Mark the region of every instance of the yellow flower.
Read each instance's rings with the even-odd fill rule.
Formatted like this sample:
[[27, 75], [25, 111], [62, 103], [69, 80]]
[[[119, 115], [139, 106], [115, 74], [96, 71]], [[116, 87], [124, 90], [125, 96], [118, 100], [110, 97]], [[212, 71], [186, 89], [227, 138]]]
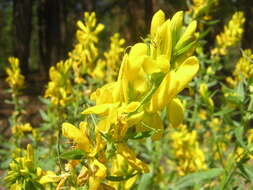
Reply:
[[159, 87], [154, 94], [151, 99], [151, 103], [149, 109], [152, 112], [160, 110], [164, 107], [180, 92], [181, 92], [192, 79], [196, 74], [199, 68], [198, 60], [194, 57], [191, 57], [187, 59], [178, 67], [179, 68], [175, 71], [170, 71], [164, 78]]
[[47, 171], [47, 172], [42, 170], [41, 168], [36, 166], [36, 163], [34, 159], [34, 154], [33, 147], [29, 144], [28, 143], [26, 151], [24, 151], [24, 156], [14, 158], [12, 162], [10, 164], [10, 169], [7, 173], [7, 174], [4, 178], [4, 180], [6, 184], [9, 189], [17, 190], [19, 188], [23, 190], [23, 186], [24, 187], [26, 182], [29, 181], [33, 181], [40, 184], [45, 187], [47, 183], [53, 183], [58, 181], [58, 178], [53, 180], [52, 179], [51, 177], [49, 180], [49, 176], [53, 176], [56, 177], [56, 176], [53, 172]]
[[250, 49], [248, 49], [243, 52], [243, 55], [239, 60], [236, 65], [235, 69], [233, 73], [233, 75], [237, 84], [239, 82], [242, 80], [242, 76], [243, 77], [247, 79], [248, 79], [253, 77], [253, 66], [252, 62], [253, 58], [253, 55]]
[[[131, 172], [144, 173], [150, 172], [146, 164], [136, 157], [135, 153], [127, 144], [127, 139], [138, 134], [145, 134], [144, 132], [149, 131], [154, 132], [152, 139], [157, 141], [163, 134], [163, 123], [159, 113], [167, 107], [169, 120], [172, 125], [177, 126], [182, 123], [183, 115], [183, 107], [180, 101], [175, 96], [184, 89], [196, 74], [199, 68], [199, 64], [197, 58], [192, 55], [196, 39], [194, 34], [197, 26], [196, 21], [191, 22], [189, 26], [183, 27], [183, 12], [178, 13], [170, 20], [165, 20], [164, 12], [160, 11], [153, 16], [149, 37], [142, 43], [138, 43], [132, 46], [129, 52], [124, 55], [119, 71], [117, 81], [106, 84], [91, 94], [91, 99], [95, 101], [95, 105], [87, 108], [81, 113], [86, 114], [96, 114], [94, 134], [96, 140], [90, 138], [88, 131], [87, 122], [78, 128], [68, 123], [63, 123], [63, 135], [74, 141], [76, 147], [84, 151], [88, 156], [84, 158], [88, 164], [81, 170], [79, 183], [88, 183], [90, 189], [103, 189], [110, 188], [102, 181], [105, 181], [106, 173], [115, 172], [110, 169], [110, 163], [111, 159], [118, 155], [131, 167]], [[197, 157], [196, 162], [188, 167], [198, 167], [202, 164], [201, 152], [196, 148]], [[104, 60], [102, 60], [100, 65], [94, 70], [96, 75], [104, 76], [103, 69]], [[131, 180], [124, 184], [124, 188], [129, 189], [136, 179], [131, 177]], [[115, 64], [116, 58], [110, 57], [108, 52], [107, 61]], [[85, 26], [79, 24], [83, 31], [85, 30]], [[169, 112], [174, 109], [175, 112]]]
[[196, 18], [202, 15], [204, 20], [209, 20], [210, 18], [209, 12], [214, 8], [214, 6], [218, 4], [218, 0], [194, 0], [190, 1], [192, 2], [190, 7], [189, 12], [192, 16], [194, 18]]
[[149, 131], [151, 130], [156, 132], [154, 134], [152, 137], [153, 140], [158, 140], [162, 137], [164, 130], [163, 122], [162, 121], [160, 117], [159, 113], [145, 113], [143, 117], [142, 118], [142, 122], [137, 125], [137, 127], [136, 127], [138, 132]]
[[135, 153], [125, 144], [123, 143], [119, 143], [117, 146], [118, 150], [118, 154], [119, 154], [124, 157], [133, 168], [141, 172], [147, 173], [149, 172], [149, 168], [147, 164], [143, 163], [142, 161], [137, 158], [136, 157]]
[[60, 106], [65, 107], [66, 105], [71, 99], [70, 97], [72, 92], [72, 87], [70, 79], [69, 79], [71, 64], [69, 61], [60, 61], [56, 66], [52, 66], [49, 71], [49, 74], [50, 80], [46, 89], [44, 97], [48, 98], [49, 97], [54, 105], [56, 106]]
[[75, 81], [78, 83], [84, 82], [81, 75], [85, 74], [83, 73], [88, 73], [92, 75], [93, 70], [95, 67], [95, 61], [97, 58], [98, 54], [98, 50], [96, 46], [98, 42], [98, 34], [104, 29], [104, 25], [99, 23], [97, 24], [96, 16], [94, 12], [90, 13], [86, 12], [84, 14], [84, 22], [79, 20], [77, 23], [78, 29], [76, 33], [77, 43], [74, 48], [69, 54], [69, 59], [72, 63], [75, 77]]
[[[114, 176], [126, 176], [135, 174], [137, 171], [132, 167], [131, 166], [123, 156], [119, 154], [116, 154], [112, 161], [112, 163], [111, 174]], [[123, 187], [124, 190], [129, 190], [133, 186], [137, 179], [137, 175], [134, 175], [134, 176], [126, 180], [116, 182], [112, 181], [108, 183], [116, 189], [120, 189], [118, 188]]]
[[173, 125], [171, 126], [175, 127], [179, 126], [182, 122], [184, 117], [184, 109], [183, 105], [179, 99], [175, 98], [168, 104], [168, 116], [169, 122]]
[[165, 21], [165, 15], [163, 11], [161, 10], [160, 10], [156, 12], [153, 17], [151, 22], [151, 26], [150, 33], [152, 37], [155, 37], [156, 34], [159, 29], [159, 28]]
[[69, 139], [74, 141], [76, 143], [77, 147], [78, 148], [82, 150], [90, 156], [92, 157], [96, 155], [96, 154], [104, 145], [101, 140], [101, 137], [99, 133], [96, 133], [96, 145], [94, 145], [87, 134], [88, 131], [87, 126], [88, 124], [85, 122], [81, 122], [78, 128], [73, 125], [69, 123], [63, 123], [62, 127], [62, 131], [63, 135]]
[[208, 88], [206, 83], [201, 83], [199, 87], [199, 92], [202, 97], [206, 97], [207, 95]]
[[10, 64], [10, 67], [6, 68], [6, 72], [8, 76], [6, 79], [6, 80], [11, 88], [13, 92], [14, 95], [16, 95], [18, 94], [20, 89], [24, 87], [24, 77], [21, 73], [20, 67], [19, 66], [19, 62], [18, 58], [13, 57], [9, 57], [8, 60]]
[[174, 154], [174, 158], [177, 163], [177, 169], [179, 173], [179, 175], [186, 175], [186, 174], [198, 171], [207, 169], [207, 167], [205, 161], [205, 156], [202, 150], [200, 149], [199, 144], [197, 140], [197, 132], [194, 130], [190, 132], [188, 130], [186, 126], [182, 125], [177, 128], [177, 130], [173, 131], [171, 135], [173, 152]]
[[243, 27], [245, 20], [244, 13], [239, 11], [234, 13], [231, 20], [229, 22], [224, 28], [224, 31], [218, 35], [216, 37], [216, 48], [212, 50], [212, 54], [215, 55], [226, 55], [227, 53], [228, 48], [233, 46], [237, 45], [240, 40], [241, 40], [242, 36], [244, 30]]
[[30, 123], [26, 123], [24, 124], [19, 124], [12, 127], [12, 132], [13, 134], [27, 132], [32, 132], [33, 129]]
[[92, 173], [92, 174], [89, 178], [89, 190], [95, 190], [99, 189], [100, 184], [101, 186], [101, 182], [106, 176], [107, 168], [100, 162], [96, 159], [92, 160], [94, 161], [91, 161], [90, 165], [90, 169]]

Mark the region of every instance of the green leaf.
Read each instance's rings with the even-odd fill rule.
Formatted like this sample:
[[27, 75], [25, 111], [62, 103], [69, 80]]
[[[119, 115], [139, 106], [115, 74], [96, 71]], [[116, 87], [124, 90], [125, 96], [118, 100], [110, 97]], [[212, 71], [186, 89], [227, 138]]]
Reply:
[[45, 112], [46, 111], [40, 110], [39, 111], [41, 116], [44, 121], [50, 121], [49, 117], [48, 116]]
[[213, 116], [224, 116], [224, 115], [234, 111], [235, 110], [233, 110], [230, 108], [223, 108], [225, 109], [221, 109], [220, 111], [214, 113]]
[[60, 155], [60, 159], [61, 158], [65, 160], [78, 160], [84, 157], [85, 156], [85, 152], [83, 152], [83, 151], [79, 149], [74, 149], [76, 150], [71, 150], [63, 153]]
[[192, 186], [203, 181], [203, 180], [207, 180], [218, 176], [224, 171], [222, 168], [213, 168], [206, 171], [198, 172], [185, 176], [178, 180], [178, 181], [173, 188], [173, 190], [184, 189], [187, 187]]
[[51, 104], [50, 103], [50, 99], [44, 98], [40, 96], [38, 97], [41, 102], [47, 105]]
[[241, 81], [237, 87], [236, 92], [237, 90], [237, 93], [241, 100], [242, 102], [245, 98], [245, 95], [243, 81]]
[[149, 130], [150, 131], [139, 132], [132, 135], [128, 136], [128, 139], [134, 139], [135, 140], [149, 137], [153, 135], [154, 133], [155, 135], [155, 131]]
[[159, 86], [164, 78], [165, 74], [166, 73], [160, 72], [159, 73], [155, 73], [151, 74], [151, 81], [155, 86]]
[[234, 131], [235, 132], [235, 136], [238, 142], [244, 149], [248, 151], [248, 149], [246, 145], [243, 140], [244, 127], [242, 126], [238, 126], [240, 127], [236, 127]]
[[249, 167], [251, 166], [244, 166], [244, 170], [247, 174], [247, 175], [252, 183], [253, 180], [253, 169], [251, 168]]
[[127, 180], [134, 176], [138, 174], [139, 173], [137, 173], [133, 174], [124, 176], [107, 176], [106, 179], [110, 181], [122, 181]]
[[145, 190], [149, 189], [150, 184], [151, 186], [153, 176], [152, 173], [150, 173], [142, 175], [139, 185], [137, 190]]
[[173, 56], [175, 59], [188, 51], [194, 46], [196, 45], [197, 41], [192, 41], [193, 39], [188, 40], [190, 41], [186, 41], [184, 44], [186, 45], [182, 45], [177, 51], [175, 48], [175, 51], [173, 55]]
[[253, 109], [253, 95], [250, 95], [250, 101], [248, 107], [248, 111], [252, 111]]

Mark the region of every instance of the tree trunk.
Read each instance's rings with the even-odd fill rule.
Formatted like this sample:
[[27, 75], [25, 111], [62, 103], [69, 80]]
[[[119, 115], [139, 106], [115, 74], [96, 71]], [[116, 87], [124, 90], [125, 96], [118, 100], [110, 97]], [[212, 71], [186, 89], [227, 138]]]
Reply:
[[22, 72], [25, 76], [29, 71], [29, 65], [28, 65], [30, 50], [30, 43], [32, 27], [32, 0], [14, 0], [13, 3], [13, 13], [14, 33], [14, 56], [18, 57], [20, 61], [20, 64]]
[[48, 73], [50, 66], [54, 64], [63, 58], [66, 52], [65, 48], [66, 30], [66, 17], [65, 4], [65, 0], [40, 0], [40, 3], [38, 7], [39, 27], [39, 37], [40, 45], [39, 49], [44, 72]]
[[150, 25], [153, 13], [153, 4], [152, 0], [145, 0], [145, 23], [146, 21], [145, 26], [146, 33], [149, 33]]

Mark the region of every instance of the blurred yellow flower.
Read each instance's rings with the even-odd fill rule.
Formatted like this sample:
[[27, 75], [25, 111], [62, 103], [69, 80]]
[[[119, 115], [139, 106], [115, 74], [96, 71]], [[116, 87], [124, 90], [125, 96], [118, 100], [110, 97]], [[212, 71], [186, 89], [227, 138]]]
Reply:
[[203, 151], [200, 149], [199, 144], [197, 140], [197, 132], [194, 130], [190, 132], [188, 130], [186, 126], [182, 125], [177, 128], [177, 130], [173, 131], [171, 135], [174, 158], [176, 160], [177, 164], [177, 170], [179, 173], [179, 175], [186, 175], [186, 174], [202, 170], [206, 170], [207, 168], [205, 156]]
[[239, 11], [234, 13], [231, 19], [225, 27], [224, 25], [224, 31], [218, 35], [216, 37], [216, 46], [212, 51], [212, 55], [226, 55], [229, 47], [236, 46], [240, 41], [242, 37], [243, 31], [244, 31], [243, 27], [245, 20], [244, 13]]
[[16, 95], [20, 92], [18, 91], [24, 87], [24, 77], [21, 73], [21, 71], [19, 65], [19, 59], [14, 57], [9, 57], [8, 60], [10, 65], [11, 66], [6, 68], [6, 72], [8, 76], [6, 79], [9, 85], [12, 90], [13, 94]]

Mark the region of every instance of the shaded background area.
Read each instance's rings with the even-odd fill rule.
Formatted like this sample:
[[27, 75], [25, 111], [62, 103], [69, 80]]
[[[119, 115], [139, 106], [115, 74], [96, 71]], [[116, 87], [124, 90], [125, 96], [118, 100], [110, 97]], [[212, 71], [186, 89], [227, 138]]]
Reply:
[[[8, 87], [4, 81], [6, 76], [4, 70], [7, 64], [7, 60], [9, 56], [15, 56], [19, 58], [22, 72], [26, 79], [26, 87], [23, 92], [26, 95], [28, 110], [35, 111], [41, 106], [37, 98], [38, 95], [42, 95], [44, 91], [44, 87], [48, 79], [48, 72], [49, 68], [60, 60], [66, 58], [74, 43], [77, 20], [83, 19], [83, 13], [86, 11], [95, 11], [96, 13], [98, 22], [103, 23], [106, 27], [100, 36], [99, 49], [103, 50], [107, 48], [109, 38], [114, 32], [119, 32], [121, 36], [126, 39], [126, 46], [130, 45], [136, 42], [141, 41], [141, 37], [145, 37], [148, 32], [153, 13], [161, 8], [169, 17], [179, 10], [187, 10], [191, 0], [0, 0], [0, 119], [7, 125], [7, 119], [13, 109], [2, 101], [8, 99], [8, 95], [2, 91]], [[242, 44], [242, 48], [249, 48], [253, 49], [253, 40], [252, 36], [253, 26], [253, 0], [219, 0], [219, 6], [214, 11], [213, 17], [219, 21], [209, 35], [206, 46], [212, 46], [215, 40], [215, 35], [222, 31], [224, 25], [235, 11], [242, 10], [245, 14], [246, 18], [245, 29]], [[28, 106], [36, 106], [30, 108]], [[34, 115], [30, 113], [26, 115]]]
[[[135, 43], [148, 33], [151, 17], [156, 10], [163, 9], [169, 17], [179, 10], [187, 10], [187, 5], [191, 1], [183, 0], [91, 0], [0, 0], [0, 71], [1, 79], [4, 75], [4, 70], [9, 56], [17, 56], [20, 60], [23, 74], [29, 80], [34, 73], [39, 73], [41, 77], [46, 79], [48, 69], [58, 61], [65, 58], [68, 52], [73, 46], [76, 27], [76, 21], [83, 18], [83, 11], [95, 11], [97, 15], [98, 21], [106, 25], [106, 29], [101, 36], [102, 46], [109, 40], [109, 36], [115, 32], [119, 32], [121, 36], [125, 38], [128, 45]], [[215, 19], [221, 20], [213, 32], [213, 36], [223, 29], [223, 25], [234, 11], [241, 10], [245, 12], [246, 18], [253, 18], [253, 1], [249, 0], [219, 0], [219, 5], [216, 10]], [[247, 19], [245, 26], [245, 31], [243, 41], [243, 47], [248, 48], [253, 48], [253, 40], [251, 33], [253, 30], [253, 19]], [[214, 38], [210, 38], [209, 46], [213, 44]]]

